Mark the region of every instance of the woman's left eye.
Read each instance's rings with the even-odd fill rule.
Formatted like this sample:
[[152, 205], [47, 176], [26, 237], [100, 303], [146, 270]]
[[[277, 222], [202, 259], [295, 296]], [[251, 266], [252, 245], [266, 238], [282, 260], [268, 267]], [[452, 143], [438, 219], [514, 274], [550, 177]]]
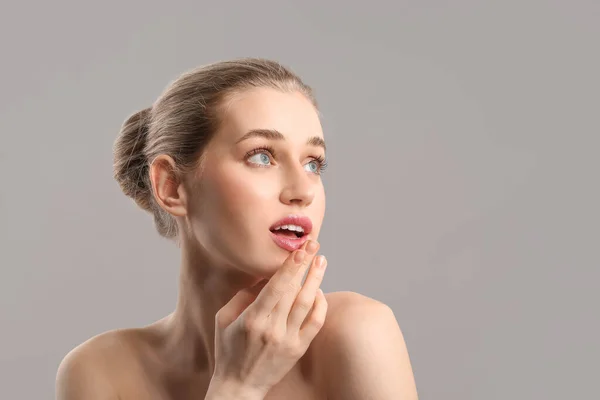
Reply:
[[254, 163], [259, 164], [264, 163], [268, 165], [270, 163], [270, 159], [269, 155], [265, 152], [260, 152], [262, 153], [257, 153], [251, 156], [248, 160]]
[[308, 163], [304, 166], [309, 166], [308, 172], [317, 173], [319, 173], [320, 167], [320, 165], [318, 161], [317, 160], [313, 160]]

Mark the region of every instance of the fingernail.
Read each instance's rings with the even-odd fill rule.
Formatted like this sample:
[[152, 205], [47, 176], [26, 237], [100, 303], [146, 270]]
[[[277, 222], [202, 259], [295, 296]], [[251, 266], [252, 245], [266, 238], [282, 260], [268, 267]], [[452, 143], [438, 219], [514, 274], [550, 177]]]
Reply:
[[297, 250], [295, 254], [294, 255], [294, 261], [298, 264], [303, 262], [305, 257], [306, 252], [302, 250]]
[[317, 267], [321, 268], [325, 268], [327, 264], [327, 262], [325, 256], [319, 254], [317, 262]]
[[316, 253], [318, 246], [316, 242], [311, 240], [307, 243], [306, 250], [307, 252], [312, 255], [312, 254]]

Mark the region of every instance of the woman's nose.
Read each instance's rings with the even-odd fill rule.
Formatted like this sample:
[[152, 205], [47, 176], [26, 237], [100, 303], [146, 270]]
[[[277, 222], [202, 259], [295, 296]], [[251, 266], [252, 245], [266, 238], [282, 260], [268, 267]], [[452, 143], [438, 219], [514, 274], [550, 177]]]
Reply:
[[312, 181], [308, 175], [309, 173], [302, 168], [287, 172], [283, 178], [284, 182], [280, 197], [280, 201], [285, 204], [292, 205], [297, 205], [305, 207], [311, 204], [315, 195], [315, 182]]

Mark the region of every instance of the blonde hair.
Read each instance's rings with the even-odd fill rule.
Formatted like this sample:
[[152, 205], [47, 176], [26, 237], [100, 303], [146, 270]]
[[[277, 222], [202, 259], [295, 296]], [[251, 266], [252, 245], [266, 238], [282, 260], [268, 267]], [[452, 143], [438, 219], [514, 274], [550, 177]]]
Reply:
[[300, 91], [318, 108], [311, 88], [289, 69], [274, 61], [260, 58], [244, 58], [214, 63], [199, 67], [184, 73], [169, 85], [151, 107], [143, 109], [129, 116], [124, 122], [113, 146], [114, 160], [114, 177], [125, 194], [136, 202], [140, 207], [153, 215], [156, 228], [159, 234], [166, 238], [177, 238], [177, 226], [173, 217], [159, 206], [154, 197], [149, 176], [149, 165], [154, 158], [161, 154], [169, 155], [176, 162], [177, 173], [185, 173], [200, 167], [202, 160], [203, 150], [219, 127], [219, 110], [228, 96], [255, 87], [267, 87], [285, 91]]

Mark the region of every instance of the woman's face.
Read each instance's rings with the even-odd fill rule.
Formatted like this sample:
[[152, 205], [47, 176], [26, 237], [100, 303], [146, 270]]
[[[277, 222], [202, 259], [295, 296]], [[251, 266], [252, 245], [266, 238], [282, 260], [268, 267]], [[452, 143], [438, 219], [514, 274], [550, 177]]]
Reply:
[[[197, 187], [191, 194], [188, 204], [188, 222], [191, 226], [194, 241], [206, 250], [212, 262], [260, 277], [270, 277], [281, 265], [290, 252], [308, 238], [317, 240], [325, 212], [325, 195], [321, 175], [325, 153], [322, 128], [315, 108], [305, 96], [297, 92], [283, 92], [268, 88], [256, 88], [237, 94], [228, 101], [221, 112], [221, 127], [206, 148], [204, 163]], [[301, 240], [292, 233], [280, 230], [276, 233], [271, 232], [281, 219], [290, 215], [309, 218], [312, 229], [304, 225], [305, 233]], [[296, 225], [303, 225], [302, 220], [297, 220]]]

